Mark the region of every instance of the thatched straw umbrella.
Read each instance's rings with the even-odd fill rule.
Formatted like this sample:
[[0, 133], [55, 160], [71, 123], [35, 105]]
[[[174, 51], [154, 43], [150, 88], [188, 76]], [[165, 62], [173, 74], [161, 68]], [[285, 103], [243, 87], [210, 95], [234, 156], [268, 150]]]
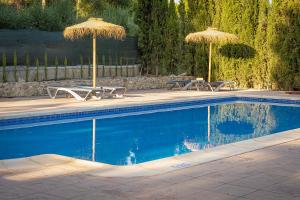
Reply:
[[186, 36], [185, 41], [188, 43], [195, 43], [206, 42], [210, 43], [209, 58], [209, 65], [208, 82], [212, 81], [211, 80], [211, 61], [212, 47], [212, 43], [223, 42], [234, 42], [238, 40], [237, 36], [236, 36], [233, 34], [223, 32], [219, 31], [215, 28], [210, 28], [210, 27], [206, 30], [201, 32], [191, 33]]
[[96, 85], [96, 37], [107, 38], [112, 38], [120, 40], [124, 38], [126, 36], [125, 29], [121, 26], [120, 26], [103, 21], [101, 18], [89, 18], [88, 21], [68, 27], [64, 30], [64, 34], [63, 32], [65, 38], [73, 39], [77, 39], [86, 36], [92, 36], [93, 38], [93, 86], [95, 89]]

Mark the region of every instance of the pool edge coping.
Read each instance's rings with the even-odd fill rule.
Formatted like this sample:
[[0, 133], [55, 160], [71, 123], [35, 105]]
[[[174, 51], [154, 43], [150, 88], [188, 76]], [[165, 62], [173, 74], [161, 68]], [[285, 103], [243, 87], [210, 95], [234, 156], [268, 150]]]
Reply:
[[[212, 96], [192, 97], [188, 97], [188, 99], [178, 99], [174, 100], [168, 99], [162, 99], [158, 101], [154, 101], [135, 103], [137, 102], [131, 103], [111, 105], [106, 105], [104, 106], [100, 104], [101, 105], [94, 105], [92, 106], [90, 105], [86, 107], [81, 107], [79, 108], [77, 107], [65, 109], [59, 109], [51, 111], [38, 111], [31, 113], [28, 112], [24, 113], [12, 114], [5, 116], [0, 116], [0, 120], [12, 119], [30, 117], [37, 117], [46, 115], [63, 114], [67, 114], [77, 112], [84, 112], [95, 111], [95, 109], [98, 111], [109, 109], [122, 108], [131, 107], [142, 106], [153, 105], [157, 105], [167, 103], [173, 103], [188, 102], [198, 100], [208, 100], [214, 98], [224, 98], [237, 97], [237, 95], [231, 94], [224, 94], [226, 95], [216, 96]], [[99, 102], [101, 101], [100, 99]]]
[[168, 99], [162, 99], [158, 101], [141, 102], [137, 103], [136, 102], [116, 105], [107, 105], [103, 106], [100, 104], [101, 105], [96, 105], [84, 107], [80, 107], [80, 108], [77, 107], [65, 109], [60, 109], [49, 111], [37, 111], [32, 113], [30, 112], [20, 113], [14, 114], [10, 114], [6, 116], [0, 116], [0, 120], [6, 120], [22, 118], [35, 117], [52, 115], [59, 114], [70, 114], [76, 112], [81, 112], [100, 111], [108, 109], [117, 109], [122, 108], [142, 106], [155, 105], [171, 103], [190, 102], [201, 100], [219, 99], [228, 98], [260, 98], [271, 99], [286, 100], [290, 100], [295, 101], [300, 100], [300, 97], [291, 96], [289, 97], [285, 96], [271, 95], [247, 94], [241, 94], [243, 93], [237, 94], [233, 94], [229, 92], [227, 94], [223, 94], [216, 96], [209, 96], [211, 95], [201, 96], [189, 97], [186, 99], [174, 99], [176, 100]]
[[300, 128], [251, 139], [233, 143], [227, 144], [212, 148], [195, 152], [160, 159], [129, 166], [118, 166], [97, 162], [88, 161], [54, 154], [47, 154], [23, 158], [3, 160], [0, 160], [0, 171], [6, 170], [11, 171], [22, 171], [43, 169], [49, 167], [55, 167], [70, 166], [81, 169], [86, 169], [82, 173], [94, 176], [107, 177], [133, 177], [150, 176], [162, 174], [203, 164], [227, 158], [278, 145], [300, 139]]

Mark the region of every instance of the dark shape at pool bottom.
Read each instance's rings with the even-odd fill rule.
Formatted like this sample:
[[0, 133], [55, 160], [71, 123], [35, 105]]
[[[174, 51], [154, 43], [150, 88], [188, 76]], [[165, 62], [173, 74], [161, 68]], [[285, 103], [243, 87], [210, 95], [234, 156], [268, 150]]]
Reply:
[[228, 135], [249, 135], [254, 133], [253, 125], [247, 122], [230, 121], [226, 121], [226, 122], [221, 123], [216, 127], [220, 132], [221, 134]]

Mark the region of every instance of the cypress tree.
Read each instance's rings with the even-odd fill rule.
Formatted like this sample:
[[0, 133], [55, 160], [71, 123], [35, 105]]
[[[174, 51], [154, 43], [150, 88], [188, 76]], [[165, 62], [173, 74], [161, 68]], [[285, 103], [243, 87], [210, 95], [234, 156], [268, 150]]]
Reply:
[[269, 58], [269, 50], [267, 41], [268, 19], [269, 4], [269, 0], [260, 0], [259, 3], [259, 9], [258, 26], [255, 38], [255, 43], [256, 55], [253, 70], [254, 87], [263, 88], [268, 88], [270, 84], [270, 77], [269, 62], [268, 64]]
[[151, 57], [150, 55], [151, 63], [152, 73], [155, 73], [157, 76], [159, 72], [159, 68], [162, 68], [161, 71], [164, 71], [166, 60], [164, 52], [165, 52], [166, 44], [166, 37], [167, 37], [166, 33], [168, 32], [166, 29], [167, 24], [168, 4], [168, 0], [152, 0], [152, 8], [150, 29], [150, 39]]
[[137, 2], [135, 11], [135, 23], [139, 26], [138, 35], [138, 47], [140, 52], [141, 58], [142, 72], [148, 74], [150, 65], [151, 48], [150, 45], [150, 34], [151, 16], [152, 4], [152, 0], [137, 0]]
[[161, 50], [162, 34], [159, 20], [160, 10], [160, 6], [161, 1], [159, 0], [152, 0], [151, 19], [150, 30], [149, 28], [150, 33], [149, 34], [150, 42], [149, 47], [150, 45], [150, 57], [149, 57], [151, 61], [151, 73], [155, 73], [156, 77], [158, 75], [159, 71], [160, 60], [161, 54]]
[[165, 57], [167, 67], [167, 71], [173, 74], [177, 73], [178, 67], [178, 59], [179, 39], [179, 28], [178, 17], [174, 0], [171, 0], [169, 4], [167, 21], [166, 25], [165, 42], [166, 40]]
[[268, 39], [271, 50], [270, 62], [271, 72], [271, 78], [274, 83], [274, 87], [281, 89], [291, 89], [296, 86], [298, 87], [300, 84], [300, 36], [300, 10], [299, 12], [300, 4], [300, 0], [273, 0], [271, 7], [271, 14], [269, 22], [269, 28]]
[[188, 48], [188, 44], [185, 43], [185, 38], [188, 33], [187, 27], [188, 23], [188, 20], [186, 10], [185, 0], [180, 0], [180, 2], [178, 8], [178, 14], [179, 20], [178, 18], [179, 28], [179, 47], [178, 51], [179, 51], [178, 57], [179, 73], [186, 72], [188, 64], [188, 52], [189, 54]]
[[[162, 36], [160, 42], [161, 54], [163, 57], [162, 59], [161, 57], [161, 62], [160, 64], [162, 69], [162, 73], [165, 73], [167, 70], [167, 66], [166, 68], [167, 63], [167, 59], [165, 56], [165, 52], [167, 44], [168, 34], [167, 32], [168, 28], [167, 29], [168, 25], [167, 23], [169, 14], [169, 0], [160, 0], [161, 2], [160, 12], [158, 18], [159, 23], [161, 30], [161, 34]], [[176, 15], [176, 10], [175, 13]], [[176, 9], [175, 7], [174, 9]]]

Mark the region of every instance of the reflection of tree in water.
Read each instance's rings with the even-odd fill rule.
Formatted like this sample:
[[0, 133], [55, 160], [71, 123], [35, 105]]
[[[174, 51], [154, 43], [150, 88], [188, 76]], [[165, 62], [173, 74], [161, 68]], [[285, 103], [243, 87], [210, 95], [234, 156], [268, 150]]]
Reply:
[[[271, 109], [270, 105], [262, 104], [229, 104], [227, 105], [221, 105], [217, 106], [212, 110], [211, 123], [211, 143], [215, 145], [220, 144], [224, 144], [262, 136], [270, 134], [272, 130], [276, 127], [276, 122]], [[221, 129], [227, 124], [231, 125], [228, 133]]]

